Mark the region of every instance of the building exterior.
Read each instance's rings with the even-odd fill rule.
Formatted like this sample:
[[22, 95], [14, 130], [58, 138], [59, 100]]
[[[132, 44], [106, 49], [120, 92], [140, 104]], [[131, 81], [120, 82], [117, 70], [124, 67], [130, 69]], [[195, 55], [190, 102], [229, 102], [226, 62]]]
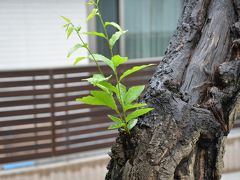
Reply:
[[[84, 19], [87, 17], [87, 11], [84, 0], [72, 0], [68, 1], [64, 0], [4, 0], [0, 2], [0, 20], [1, 24], [0, 29], [0, 70], [13, 69], [32, 69], [60, 67], [72, 66], [72, 59], [68, 61], [66, 57], [68, 49], [70, 49], [78, 40], [75, 36], [67, 41], [63, 26], [64, 21], [59, 17], [63, 15], [70, 17], [74, 23], [81, 23], [84, 31], [87, 31], [87, 24]], [[87, 51], [83, 49], [78, 52], [83, 55], [87, 55]], [[83, 38], [87, 41], [87, 37]]]
[[[77, 54], [68, 61], [66, 57], [67, 52], [78, 40], [75, 35], [67, 41], [63, 27], [62, 29], [63, 22], [60, 16], [63, 15], [70, 18], [74, 23], [82, 26], [82, 31], [102, 31], [98, 21], [94, 20], [87, 23], [85, 20], [88, 13], [91, 9], [86, 6], [86, 0], [72, 0], [68, 1], [62, 0], [4, 0], [0, 2], [0, 70], [13, 69], [27, 69], [50, 68], [67, 66], [71, 66]], [[169, 0], [152, 0], [148, 1], [144, 0], [101, 0], [101, 6], [103, 15], [106, 21], [113, 21], [117, 22], [123, 27], [128, 30], [128, 34], [123, 38], [114, 51], [132, 59], [156, 57], [162, 56], [168, 43], [173, 30], [176, 28], [177, 20], [181, 10], [181, 1]], [[107, 49], [103, 40], [99, 38], [95, 39], [84, 36], [84, 40], [89, 43], [93, 50], [103, 53], [107, 55]], [[87, 56], [87, 51], [83, 49], [78, 51], [78, 55]], [[114, 29], [109, 29], [110, 34], [114, 32]]]

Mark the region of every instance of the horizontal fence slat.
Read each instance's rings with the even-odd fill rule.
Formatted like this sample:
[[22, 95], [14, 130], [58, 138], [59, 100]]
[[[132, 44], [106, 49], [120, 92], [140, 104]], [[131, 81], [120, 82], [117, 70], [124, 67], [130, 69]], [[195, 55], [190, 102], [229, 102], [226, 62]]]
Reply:
[[112, 146], [112, 145], [114, 142], [114, 140], [110, 141], [112, 142], [107, 142], [99, 144], [95, 144], [87, 146], [80, 147], [74, 148], [69, 148], [64, 150], [60, 150], [56, 152], [56, 154], [57, 156], [62, 155], [70, 154], [74, 153], [78, 153], [88, 151], [99, 149], [103, 148], [107, 148], [111, 146]]
[[19, 120], [12, 120], [4, 121], [0, 121], [0, 127], [13, 126], [28, 125], [30, 125], [38, 123], [45, 123], [49, 122], [49, 118], [51, 117], [43, 117], [41, 118], [27, 118]]
[[7, 101], [0, 102], [0, 107], [12, 107], [14, 105], [15, 107], [18, 106], [35, 105], [46, 104], [48, 104], [50, 103], [50, 99], [49, 98], [41, 99], [32, 98], [32, 99], [25, 100], [21, 100]]
[[110, 120], [106, 117], [103, 116], [101, 119], [95, 119], [97, 118], [88, 121], [78, 122], [73, 123], [69, 123], [68, 121], [64, 124], [58, 125], [56, 126], [56, 130], [61, 129], [66, 129], [75, 127], [79, 127], [91, 125], [101, 124], [103, 123], [110, 122]]
[[52, 144], [53, 143], [46, 143], [44, 144], [27, 145], [18, 147], [14, 147], [2, 149], [0, 149], [0, 154], [7, 153], [13, 153], [25, 151], [39, 150], [43, 149], [47, 149], [51, 148]]
[[104, 142], [104, 139], [115, 138], [117, 135], [116, 131], [115, 133], [110, 134], [100, 135], [92, 137], [83, 138], [71, 140], [67, 140], [59, 142], [56, 143], [56, 146], [66, 146], [75, 144], [79, 144], [81, 143], [94, 141], [99, 140], [103, 140]]
[[41, 140], [47, 140], [51, 139], [52, 135], [51, 134], [49, 135], [38, 135], [32, 136], [32, 135], [27, 137], [17, 138], [10, 139], [0, 140], [0, 144], [2, 145], [13, 144], [18, 143], [31, 142], [35, 142]]
[[0, 159], [0, 164], [10, 163], [15, 162], [24, 161], [37, 159], [46, 158], [53, 157], [53, 155], [51, 151], [47, 151], [49, 152], [41, 152], [29, 153], [25, 155], [18, 155], [12, 156], [1, 158]]
[[30, 133], [34, 133], [46, 131], [50, 131], [53, 129], [49, 126], [45, 127], [41, 127], [27, 128], [26, 128], [14, 130], [8, 130], [0, 131], [0, 136], [5, 136], [14, 135], [25, 134]]
[[71, 131], [66, 132], [62, 133], [56, 133], [55, 136], [57, 138], [66, 137], [75, 136], [83, 134], [87, 134], [95, 132], [110, 131], [106, 128], [111, 124], [109, 122], [109, 124], [103, 127], [97, 127], [90, 129], [86, 129]]

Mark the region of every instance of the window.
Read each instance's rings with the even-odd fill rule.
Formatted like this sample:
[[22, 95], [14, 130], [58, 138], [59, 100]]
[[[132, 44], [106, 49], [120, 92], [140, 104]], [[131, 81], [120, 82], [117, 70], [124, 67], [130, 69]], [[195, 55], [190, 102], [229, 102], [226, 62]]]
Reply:
[[[128, 30], [127, 35], [124, 35], [120, 43], [114, 49], [115, 53], [119, 53], [128, 56], [130, 59], [141, 58], [158, 57], [163, 56], [166, 48], [169, 43], [170, 38], [177, 25], [178, 18], [181, 12], [182, 2], [181, 0], [102, 0], [100, 6], [101, 7], [103, 16], [106, 20], [118, 22], [121, 26]], [[105, 54], [107, 57], [109, 54], [104, 39], [97, 38], [96, 45], [96, 50], [101, 53]], [[100, 24], [97, 20], [95, 27], [97, 31], [102, 31]], [[111, 35], [114, 31], [114, 29], [110, 29], [109, 32]]]

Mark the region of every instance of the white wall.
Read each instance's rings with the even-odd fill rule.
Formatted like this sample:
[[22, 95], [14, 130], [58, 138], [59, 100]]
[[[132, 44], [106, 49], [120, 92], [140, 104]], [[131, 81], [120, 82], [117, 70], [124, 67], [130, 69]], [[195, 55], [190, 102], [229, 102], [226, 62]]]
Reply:
[[[22, 69], [54, 67], [68, 66], [72, 66], [74, 58], [67, 60], [66, 55], [69, 49], [78, 41], [77, 37], [66, 40], [65, 32], [62, 26], [64, 22], [59, 16], [63, 15], [72, 19], [75, 24], [81, 24], [84, 32], [88, 28], [85, 19], [87, 15], [87, 10], [85, 4], [86, 0], [0, 0], [0, 70], [13, 69]], [[84, 50], [80, 50], [78, 54], [85, 55], [88, 53]], [[87, 41], [86, 37], [83, 38]]]
[[107, 155], [98, 155], [100, 156], [96, 156], [68, 161], [66, 161], [52, 164], [39, 166], [37, 167], [33, 167], [16, 170], [14, 170], [3, 172], [0, 171], [0, 180], [104, 180], [107, 172], [107, 168], [106, 167], [109, 161], [109, 156]]

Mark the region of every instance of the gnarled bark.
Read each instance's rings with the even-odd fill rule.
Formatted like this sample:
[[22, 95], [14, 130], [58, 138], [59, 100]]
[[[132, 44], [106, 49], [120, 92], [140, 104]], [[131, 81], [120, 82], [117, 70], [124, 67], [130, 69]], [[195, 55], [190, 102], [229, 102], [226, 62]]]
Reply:
[[140, 118], [138, 125], [134, 128], [130, 138], [120, 132], [115, 144], [112, 146], [111, 160], [108, 166], [109, 171], [106, 176], [106, 180], [143, 180], [200, 179], [207, 180], [220, 179], [223, 165], [224, 140], [238, 115], [240, 108], [240, 98], [239, 94], [240, 86], [239, 82], [240, 64], [240, 39], [240, 24], [239, 20], [240, 10], [240, 1], [236, 0], [185, 0], [183, 12], [176, 31], [171, 40], [164, 57], [150, 81], [147, 89], [141, 100], [150, 106], [156, 108], [151, 113]]

